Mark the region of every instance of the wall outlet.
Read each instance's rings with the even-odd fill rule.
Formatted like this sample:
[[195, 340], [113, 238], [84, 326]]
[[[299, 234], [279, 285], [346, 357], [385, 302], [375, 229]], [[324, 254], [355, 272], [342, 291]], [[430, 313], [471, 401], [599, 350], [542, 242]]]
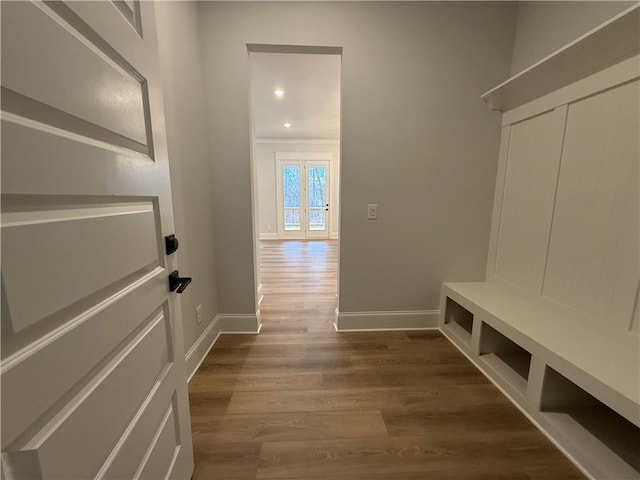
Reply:
[[202, 322], [202, 305], [198, 305], [196, 308], [196, 321], [198, 325]]
[[378, 205], [376, 204], [368, 204], [368, 208], [367, 212], [368, 216], [366, 217], [370, 220], [377, 220], [378, 214]]

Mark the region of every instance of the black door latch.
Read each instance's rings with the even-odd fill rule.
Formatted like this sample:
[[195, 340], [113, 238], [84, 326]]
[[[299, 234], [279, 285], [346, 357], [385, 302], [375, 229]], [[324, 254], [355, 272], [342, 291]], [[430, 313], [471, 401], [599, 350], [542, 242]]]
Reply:
[[192, 277], [179, 277], [179, 272], [177, 270], [170, 273], [169, 278], [169, 288], [170, 292], [175, 292], [179, 294], [184, 292], [187, 287], [192, 281]]

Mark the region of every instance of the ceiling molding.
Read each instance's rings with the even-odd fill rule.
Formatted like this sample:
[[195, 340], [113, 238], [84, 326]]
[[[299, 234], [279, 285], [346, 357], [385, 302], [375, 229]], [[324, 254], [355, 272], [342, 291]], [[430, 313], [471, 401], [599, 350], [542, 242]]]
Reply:
[[284, 138], [280, 139], [276, 138], [256, 138], [256, 144], [340, 144], [340, 139], [298, 139]]

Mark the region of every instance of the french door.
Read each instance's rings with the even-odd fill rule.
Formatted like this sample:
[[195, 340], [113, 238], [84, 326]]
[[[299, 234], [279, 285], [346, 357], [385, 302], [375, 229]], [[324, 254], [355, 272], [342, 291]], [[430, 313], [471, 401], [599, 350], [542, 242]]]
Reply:
[[292, 160], [278, 159], [277, 164], [277, 174], [279, 238], [314, 239], [312, 238], [324, 239], [329, 238], [329, 230], [330, 224], [329, 208], [330, 162], [326, 160]]

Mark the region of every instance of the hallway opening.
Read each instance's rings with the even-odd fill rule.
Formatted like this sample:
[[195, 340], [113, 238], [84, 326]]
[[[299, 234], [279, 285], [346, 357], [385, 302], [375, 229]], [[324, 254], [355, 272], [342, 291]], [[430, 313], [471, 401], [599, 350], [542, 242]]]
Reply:
[[306, 47], [249, 45], [250, 81], [250, 108], [252, 143], [251, 158], [256, 302], [264, 329], [275, 331], [328, 331], [332, 328], [337, 305], [340, 180], [340, 111], [341, 49], [334, 47]]

